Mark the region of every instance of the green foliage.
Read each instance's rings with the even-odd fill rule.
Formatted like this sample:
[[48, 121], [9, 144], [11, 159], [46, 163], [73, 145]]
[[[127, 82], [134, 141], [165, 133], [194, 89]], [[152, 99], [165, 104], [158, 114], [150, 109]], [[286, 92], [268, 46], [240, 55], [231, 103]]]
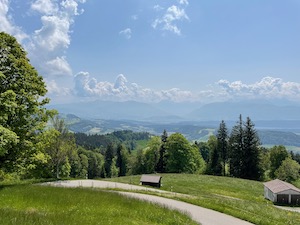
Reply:
[[230, 155], [229, 153], [230, 171], [230, 175], [241, 178], [257, 180], [261, 179], [263, 177], [263, 173], [260, 161], [261, 153], [259, 148], [260, 144], [259, 138], [255, 129], [254, 130], [254, 125], [248, 116], [245, 124], [242, 120], [241, 114], [239, 120], [233, 128], [230, 136], [229, 143]]
[[166, 144], [167, 154], [166, 171], [172, 173], [195, 173], [199, 172], [201, 165], [204, 161], [201, 156], [198, 150], [198, 149], [193, 146], [191, 146], [187, 139], [181, 134], [177, 133], [175, 133], [168, 137]]
[[228, 135], [228, 131], [225, 123], [224, 120], [222, 120], [219, 126], [219, 128], [217, 132], [217, 151], [219, 152], [219, 156], [221, 161], [222, 171], [222, 175], [225, 176], [226, 174], [226, 164], [228, 160], [228, 139], [229, 139]]
[[114, 149], [112, 144], [109, 144], [106, 149], [105, 156], [105, 160], [104, 165], [106, 177], [112, 177], [112, 168], [114, 156]]
[[289, 155], [285, 147], [281, 145], [279, 146], [275, 146], [270, 149], [270, 172], [269, 176], [272, 178], [274, 178], [276, 177], [275, 172], [281, 165], [282, 163]]
[[123, 224], [134, 225], [138, 224], [149, 225], [172, 225], [176, 224], [181, 225], [186, 224], [197, 225], [188, 216], [153, 204], [121, 196], [115, 193], [106, 192], [89, 189], [72, 189], [52, 187], [43, 187], [35, 185], [21, 185], [17, 186], [0, 188], [0, 214], [1, 216], [0, 225], [14, 225], [18, 224], [27, 225], [47, 225], [52, 224], [79, 225], [83, 224], [87, 225], [102, 224]]
[[159, 150], [159, 156], [158, 161], [156, 165], [156, 171], [160, 173], [164, 173], [166, 171], [167, 157], [166, 148], [166, 144], [168, 139], [168, 135], [166, 131], [167, 130], [164, 130], [162, 135], [161, 136], [161, 144]]
[[220, 175], [222, 174], [222, 170], [221, 157], [218, 147], [218, 141], [216, 137], [217, 136], [210, 136], [208, 142], [207, 141], [209, 148], [210, 152], [208, 165], [207, 168], [207, 174], [214, 175]]
[[149, 140], [150, 138], [150, 134], [145, 132], [136, 132], [125, 130], [123, 131], [117, 131], [107, 134], [103, 135], [97, 134], [89, 135], [82, 133], [75, 133], [76, 144], [86, 148], [86, 149], [91, 150], [98, 148], [102, 148], [104, 153], [106, 148], [110, 143], [114, 143], [116, 145], [120, 144], [124, 144], [126, 148], [130, 150], [130, 151], [137, 148], [139, 140], [140, 141]]
[[125, 147], [121, 144], [119, 144], [117, 148], [116, 161], [116, 166], [118, 169], [118, 176], [125, 176], [127, 172], [128, 156], [128, 152]]
[[295, 181], [300, 178], [300, 173], [299, 175], [300, 170], [300, 166], [299, 163], [289, 157], [286, 158], [286, 159], [282, 161], [281, 166], [275, 171], [275, 175], [277, 179], [283, 180], [287, 182], [291, 182]]
[[33, 146], [37, 135], [45, 126], [51, 112], [44, 107], [49, 101], [47, 98], [42, 98], [46, 93], [46, 88], [42, 77], [38, 75], [37, 71], [31, 66], [24, 50], [18, 43], [15, 38], [1, 31], [0, 36], [0, 122], [1, 126], [0, 137], [3, 141], [0, 148], [0, 166], [6, 170], [11, 172], [17, 169], [23, 169], [27, 167], [27, 159], [31, 157], [35, 152]]

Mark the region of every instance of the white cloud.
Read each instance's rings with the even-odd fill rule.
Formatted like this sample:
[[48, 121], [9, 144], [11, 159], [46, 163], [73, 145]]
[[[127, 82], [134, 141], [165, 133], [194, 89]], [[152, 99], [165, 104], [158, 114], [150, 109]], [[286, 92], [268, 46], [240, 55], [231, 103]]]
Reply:
[[48, 93], [47, 94], [51, 96], [61, 97], [64, 96], [70, 96], [71, 94], [71, 90], [67, 88], [63, 88], [59, 86], [55, 80], [47, 80], [46, 78], [46, 85], [47, 83], [46, 87], [48, 91]]
[[281, 78], [265, 77], [262, 80], [253, 84], [244, 84], [243, 82], [239, 81], [230, 82], [226, 80], [220, 80], [218, 83], [223, 89], [229, 98], [249, 98], [256, 99], [254, 98], [273, 99], [279, 99], [300, 100], [300, 83], [292, 82], [284, 82]]
[[[152, 24], [153, 29], [159, 29], [172, 32], [178, 35], [181, 35], [181, 31], [177, 24], [178, 21], [190, 20], [186, 13], [184, 7], [183, 9], [182, 5], [186, 5], [189, 3], [186, 1], [181, 1], [178, 3], [182, 6], [171, 5], [173, 6], [168, 7], [164, 14], [160, 17], [156, 18]], [[159, 11], [157, 10], [159, 6], [155, 6], [154, 10]]]
[[179, 4], [184, 5], [188, 5], [189, 4], [188, 0], [179, 0]]
[[75, 17], [83, 13], [83, 10], [79, 10], [79, 6], [78, 3], [85, 3], [85, 0], [65, 0], [61, 1], [51, 0], [34, 0], [31, 5], [31, 10], [40, 14], [40, 19], [42, 24], [41, 28], [36, 30], [31, 36], [31, 42], [25, 46], [33, 64], [44, 76], [60, 76], [71, 75], [72, 71], [70, 66], [66, 59], [65, 52], [70, 45], [71, 41], [70, 32], [71, 34], [71, 27], [74, 22]]
[[130, 39], [132, 34], [132, 32], [130, 28], [127, 28], [119, 32], [120, 35], [125, 37], [126, 39]]
[[69, 64], [64, 56], [60, 57], [56, 57], [55, 59], [47, 61], [45, 66], [47, 67], [45, 68], [48, 72], [48, 75], [54, 76], [59, 75], [63, 75], [61, 74], [68, 75], [72, 75], [72, 70]]
[[58, 6], [51, 0], [38, 0], [34, 2], [33, 2], [31, 6], [31, 9], [38, 12], [42, 14], [49, 15], [56, 13], [58, 10]]
[[22, 42], [23, 40], [28, 38], [28, 35], [22, 31], [22, 29], [13, 23], [15, 22], [12, 21], [12, 17], [9, 13], [10, 0], [0, 0], [0, 31], [3, 31], [8, 33], [12, 35], [17, 38], [19, 42]]
[[99, 82], [95, 79], [90, 77], [89, 73], [85, 72], [81, 72], [75, 76], [75, 88], [74, 93], [79, 97], [93, 97], [98, 98], [104, 100], [113, 100], [122, 101], [131, 100], [147, 102], [158, 102], [164, 100], [169, 100], [177, 102], [184, 101], [193, 97], [192, 93], [188, 91], [183, 91], [179, 89], [175, 88], [168, 90], [159, 91], [153, 90], [149, 88], [145, 88], [135, 83], [129, 83], [126, 77], [122, 74], [118, 75], [115, 82], [111, 83], [106, 81], [102, 82]]

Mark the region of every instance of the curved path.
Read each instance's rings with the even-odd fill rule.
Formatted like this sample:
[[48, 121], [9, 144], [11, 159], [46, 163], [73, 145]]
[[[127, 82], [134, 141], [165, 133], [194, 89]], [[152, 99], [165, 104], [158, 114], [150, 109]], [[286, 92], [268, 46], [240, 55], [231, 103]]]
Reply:
[[[187, 203], [171, 199], [151, 195], [128, 192], [121, 192], [120, 190], [119, 194], [129, 197], [151, 202], [157, 204], [165, 206], [171, 209], [175, 209], [186, 213], [190, 215], [192, 219], [204, 225], [253, 225], [253, 224], [231, 216], [212, 210], [201, 207]], [[41, 185], [47, 185], [61, 187], [82, 187], [105, 188], [114, 188], [130, 190], [139, 190], [156, 192], [169, 194], [170, 192], [134, 185], [113, 182], [92, 180], [78, 180], [74, 181], [64, 181], [48, 182]]]

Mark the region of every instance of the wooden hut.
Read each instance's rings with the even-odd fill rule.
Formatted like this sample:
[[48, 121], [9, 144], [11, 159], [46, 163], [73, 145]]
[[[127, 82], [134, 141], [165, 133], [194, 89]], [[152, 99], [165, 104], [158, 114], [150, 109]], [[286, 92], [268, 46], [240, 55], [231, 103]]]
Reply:
[[295, 205], [299, 205], [300, 203], [300, 189], [297, 188], [293, 185], [289, 183], [277, 179], [264, 183], [264, 195], [266, 199], [268, 199], [273, 202], [279, 204], [283, 204], [287, 205], [288, 204]]
[[143, 185], [147, 185], [160, 188], [161, 186], [161, 181], [162, 177], [161, 176], [151, 175], [142, 175], [140, 180], [140, 184]]

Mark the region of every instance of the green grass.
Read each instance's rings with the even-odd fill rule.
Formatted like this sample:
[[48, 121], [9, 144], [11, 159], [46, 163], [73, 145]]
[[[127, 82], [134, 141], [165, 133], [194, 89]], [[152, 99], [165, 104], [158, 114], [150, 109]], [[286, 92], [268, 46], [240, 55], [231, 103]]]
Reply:
[[[291, 212], [276, 208], [270, 201], [264, 199], [264, 195], [263, 183], [259, 182], [233, 178], [225, 177], [219, 177], [202, 175], [180, 174], [162, 174], [162, 181], [163, 185], [161, 189], [190, 195], [193, 197], [190, 198], [174, 194], [173, 198], [179, 199], [188, 202], [201, 206], [219, 211], [251, 222], [258, 225], [300, 225], [300, 213]], [[115, 178], [112, 180], [127, 183], [138, 184], [139, 182], [140, 176], [133, 176], [129, 177]]]
[[0, 225], [51, 225], [55, 224], [64, 225], [71, 225], [82, 224], [87, 225], [91, 224], [108, 225], [128, 224], [137, 225], [164, 224], [168, 225], [187, 224], [196, 224], [186, 215], [181, 214], [177, 211], [173, 211], [148, 203], [124, 197], [115, 193], [105, 192], [100, 190], [75, 188], [74, 189], [50, 187], [32, 185], [0, 186]]

